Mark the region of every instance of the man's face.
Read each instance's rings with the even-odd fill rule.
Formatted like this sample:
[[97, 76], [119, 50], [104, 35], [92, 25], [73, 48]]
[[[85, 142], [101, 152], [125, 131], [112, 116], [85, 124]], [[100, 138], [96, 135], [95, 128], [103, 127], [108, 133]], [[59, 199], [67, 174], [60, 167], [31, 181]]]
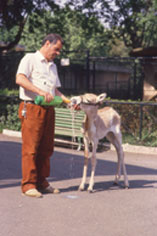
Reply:
[[47, 53], [46, 58], [48, 61], [52, 61], [55, 57], [59, 55], [62, 48], [62, 44], [60, 40], [59, 40], [55, 43], [57, 44], [50, 43], [48, 40], [47, 49]]

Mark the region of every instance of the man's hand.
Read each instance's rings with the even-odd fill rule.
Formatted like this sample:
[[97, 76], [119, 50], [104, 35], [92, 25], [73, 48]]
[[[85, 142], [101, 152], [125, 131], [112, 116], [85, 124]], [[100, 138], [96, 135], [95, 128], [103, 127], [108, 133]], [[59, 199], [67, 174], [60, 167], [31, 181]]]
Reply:
[[42, 96], [44, 96], [45, 102], [49, 102], [48, 103], [52, 101], [54, 99], [53, 95], [47, 92], [41, 91], [39, 95]]

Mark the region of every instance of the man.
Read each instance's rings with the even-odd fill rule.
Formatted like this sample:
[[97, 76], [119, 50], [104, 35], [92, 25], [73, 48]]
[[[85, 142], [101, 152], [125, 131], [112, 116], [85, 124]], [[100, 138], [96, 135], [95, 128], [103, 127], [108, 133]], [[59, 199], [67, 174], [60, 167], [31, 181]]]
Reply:
[[21, 120], [22, 142], [22, 192], [26, 195], [32, 197], [41, 197], [42, 193], [59, 193], [59, 190], [52, 188], [46, 179], [50, 173], [50, 156], [52, 155], [54, 147], [54, 128], [55, 114], [54, 107], [50, 106], [41, 106], [34, 104], [34, 100], [37, 95], [44, 96], [46, 102], [53, 100], [55, 95], [60, 96], [64, 102], [68, 102], [68, 100], [58, 89], [61, 85], [59, 80], [56, 66], [53, 61], [56, 56], [60, 54], [63, 42], [61, 37], [56, 34], [48, 34], [43, 41], [40, 50], [34, 53], [29, 53], [24, 56], [19, 65], [16, 77], [16, 82], [20, 87], [20, 99], [22, 100], [19, 107], [19, 117]]

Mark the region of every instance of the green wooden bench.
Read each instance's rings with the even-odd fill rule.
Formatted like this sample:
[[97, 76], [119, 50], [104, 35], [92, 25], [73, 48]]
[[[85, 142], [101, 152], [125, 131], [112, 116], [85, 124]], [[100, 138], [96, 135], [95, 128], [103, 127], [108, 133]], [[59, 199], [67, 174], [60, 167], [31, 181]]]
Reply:
[[[55, 141], [56, 143], [60, 143], [68, 145], [69, 144], [77, 146], [77, 149], [80, 150], [82, 145], [82, 140], [83, 136], [81, 131], [82, 123], [82, 122], [84, 118], [84, 112], [82, 111], [73, 111], [73, 113], [70, 109], [66, 108], [55, 108], [56, 117], [55, 122]], [[70, 138], [72, 139], [70, 140], [68, 140], [67, 137]]]

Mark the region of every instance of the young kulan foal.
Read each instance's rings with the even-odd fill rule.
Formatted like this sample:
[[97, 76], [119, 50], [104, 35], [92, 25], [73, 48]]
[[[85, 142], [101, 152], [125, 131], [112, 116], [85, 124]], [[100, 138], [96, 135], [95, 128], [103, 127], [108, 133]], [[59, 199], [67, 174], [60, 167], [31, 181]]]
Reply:
[[124, 182], [125, 188], [128, 188], [129, 186], [126, 169], [124, 161], [124, 154], [122, 144], [122, 136], [120, 128], [120, 117], [118, 113], [114, 109], [110, 107], [106, 107], [99, 109], [99, 105], [103, 103], [106, 96], [106, 94], [104, 93], [97, 96], [93, 94], [88, 93], [80, 96], [72, 97], [71, 100], [71, 107], [78, 107], [85, 112], [85, 118], [83, 124], [82, 130], [84, 138], [84, 144], [85, 148], [84, 153], [84, 164], [82, 180], [78, 190], [84, 190], [86, 181], [88, 164], [89, 156], [89, 145], [91, 142], [92, 146], [91, 164], [92, 168], [91, 171], [91, 175], [89, 183], [88, 191], [92, 192], [94, 184], [94, 179], [96, 164], [96, 152], [98, 144], [99, 139], [101, 139], [106, 136], [106, 137], [114, 146], [116, 150], [118, 158], [118, 162], [117, 171], [114, 183], [117, 184], [121, 176], [121, 167], [123, 170], [124, 178]]

